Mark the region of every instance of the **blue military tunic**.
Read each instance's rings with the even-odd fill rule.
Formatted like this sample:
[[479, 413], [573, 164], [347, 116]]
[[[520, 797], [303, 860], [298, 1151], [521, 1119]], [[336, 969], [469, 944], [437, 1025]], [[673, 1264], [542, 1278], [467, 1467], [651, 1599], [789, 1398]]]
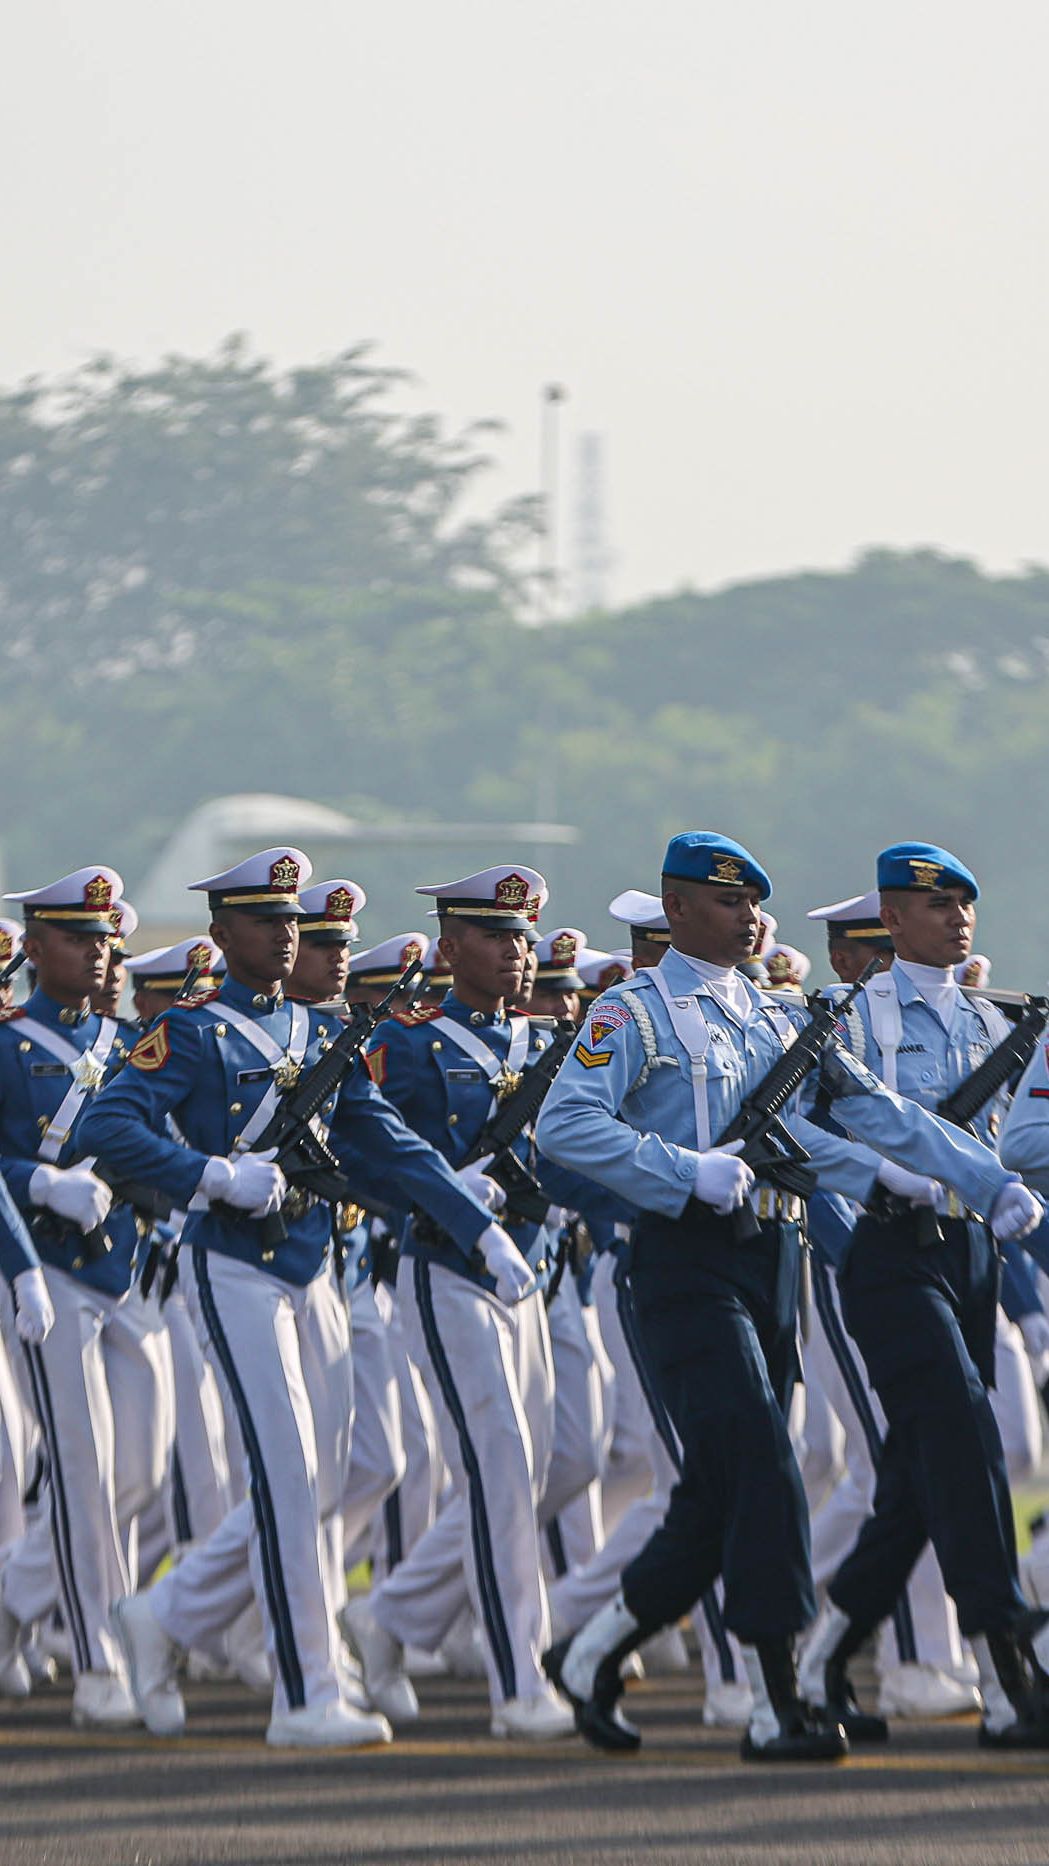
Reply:
[[[16, 1204], [30, 1226], [41, 1210], [30, 1198], [29, 1185], [36, 1168], [49, 1156], [40, 1152], [43, 1135], [73, 1090], [80, 1057], [108, 1047], [100, 1077], [109, 1082], [122, 1067], [129, 1051], [128, 1026], [90, 1013], [72, 1014], [37, 987], [24, 1005], [0, 1014], [0, 1167]], [[103, 1227], [113, 1246], [107, 1255], [91, 1261], [81, 1258], [75, 1229], [46, 1217], [38, 1226], [35, 1239], [41, 1260], [108, 1294], [123, 1295], [131, 1284], [138, 1231], [133, 1212], [127, 1205], [114, 1207]], [[98, 1093], [89, 1086], [66, 1136], [50, 1163], [65, 1169], [94, 1151], [83, 1142], [84, 1120]]]
[[[295, 1006], [281, 996], [264, 999], [230, 976], [206, 1002], [175, 1007], [155, 1024], [130, 1057], [127, 1069], [97, 1097], [83, 1126], [83, 1142], [120, 1171], [166, 1192], [188, 1214], [182, 1240], [268, 1270], [295, 1285], [303, 1286], [321, 1271], [331, 1244], [331, 1208], [319, 1202], [288, 1224], [288, 1235], [271, 1263], [263, 1260], [259, 1223], [251, 1217], [194, 1209], [195, 1192], [209, 1157], [230, 1155], [273, 1085], [277, 1068], [251, 1038], [254, 1031], [270, 1053], [308, 1070], [340, 1032], [333, 1014]], [[338, 1095], [321, 1110], [330, 1145], [357, 1196], [385, 1202], [392, 1186], [425, 1206], [465, 1251], [474, 1248], [491, 1217], [427, 1145], [407, 1128], [361, 1066], [350, 1070]], [[171, 1137], [168, 1120], [174, 1119], [184, 1144]]]
[[[474, 1012], [450, 991], [439, 1007], [428, 1011], [403, 1013], [379, 1025], [369, 1047], [369, 1065], [376, 1080], [410, 1125], [457, 1167], [467, 1159], [495, 1105], [488, 1054], [500, 1068], [524, 1068], [536, 1062], [553, 1038], [547, 1025], [515, 1014]], [[579, 1212], [599, 1227], [630, 1219], [633, 1208], [620, 1198], [610, 1196], [583, 1170], [566, 1170], [541, 1156], [529, 1162], [529, 1137], [522, 1135], [515, 1149], [530, 1167], [551, 1202]], [[456, 1247], [453, 1240], [418, 1236], [413, 1220], [407, 1221], [401, 1246], [408, 1257], [422, 1255], [491, 1290], [495, 1284], [476, 1255]], [[547, 1279], [554, 1236], [548, 1226], [513, 1222], [510, 1214], [502, 1214], [515, 1241], [541, 1282]]]

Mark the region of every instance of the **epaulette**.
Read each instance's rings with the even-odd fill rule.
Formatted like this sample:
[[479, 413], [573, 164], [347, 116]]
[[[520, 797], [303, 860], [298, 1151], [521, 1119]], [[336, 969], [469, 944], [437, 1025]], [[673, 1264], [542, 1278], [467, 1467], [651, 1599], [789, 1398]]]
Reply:
[[188, 997], [175, 999], [170, 1009], [196, 1009], [214, 1000], [220, 995], [221, 986]]
[[26, 1015], [24, 1007], [18, 1006], [11, 1006], [4, 1009], [0, 1009], [0, 1022], [8, 1022], [22, 1017]]
[[220, 988], [216, 987], [212, 989], [196, 991], [189, 995], [177, 997], [170, 1008], [196, 1008], [218, 997]]
[[530, 1026], [535, 1029], [542, 1030], [557, 1031], [559, 1024], [559, 1019], [545, 1014], [527, 1013]]
[[406, 1010], [393, 1013], [392, 1020], [405, 1027], [409, 1028], [426, 1024], [444, 1015], [442, 1007], [429, 1007], [413, 1006]]

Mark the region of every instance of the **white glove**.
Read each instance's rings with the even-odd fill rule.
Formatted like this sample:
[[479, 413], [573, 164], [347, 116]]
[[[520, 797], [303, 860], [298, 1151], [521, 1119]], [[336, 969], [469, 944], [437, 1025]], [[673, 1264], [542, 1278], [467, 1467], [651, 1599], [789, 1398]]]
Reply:
[[1040, 1223], [1044, 1215], [1044, 1208], [1041, 1202], [1018, 1178], [1008, 1182], [997, 1195], [989, 1216], [993, 1234], [1000, 1243], [1020, 1240]]
[[38, 1266], [21, 1271], [14, 1279], [12, 1286], [15, 1299], [15, 1327], [20, 1340], [31, 1345], [39, 1346], [47, 1337], [54, 1323], [55, 1313], [42, 1271]]
[[906, 1200], [913, 1208], [927, 1207], [938, 1210], [942, 1203], [942, 1188], [937, 1180], [913, 1172], [887, 1159], [882, 1159], [877, 1170], [877, 1181], [891, 1193]]
[[91, 1170], [85, 1162], [66, 1169], [61, 1169], [51, 1165], [38, 1165], [29, 1180], [29, 1195], [34, 1204], [48, 1208], [86, 1233], [103, 1223], [111, 1210], [112, 1192]]
[[1030, 1362], [1036, 1385], [1041, 1389], [1049, 1378], [1049, 1319], [1043, 1311], [1037, 1310], [1019, 1317], [1018, 1324]]
[[510, 1307], [535, 1292], [537, 1281], [526, 1260], [510, 1236], [500, 1225], [492, 1223], [478, 1240], [478, 1247], [484, 1257], [487, 1269], [496, 1281], [496, 1296]]
[[487, 1175], [484, 1170], [490, 1163], [494, 1155], [490, 1154], [475, 1162], [469, 1163], [457, 1169], [457, 1175], [467, 1189], [483, 1204], [489, 1209], [498, 1212], [502, 1210], [506, 1203], [506, 1194], [503, 1188]]
[[711, 1206], [720, 1215], [727, 1215], [741, 1206], [755, 1183], [755, 1177], [751, 1168], [735, 1156], [742, 1147], [743, 1141], [735, 1141], [725, 1148], [713, 1148], [701, 1154], [698, 1159], [693, 1188], [695, 1198]]
[[283, 1172], [273, 1163], [275, 1149], [264, 1153], [247, 1152], [232, 1159], [216, 1156], [209, 1159], [196, 1189], [210, 1201], [228, 1204], [247, 1213], [252, 1218], [261, 1219], [278, 1210], [286, 1197], [287, 1188]]

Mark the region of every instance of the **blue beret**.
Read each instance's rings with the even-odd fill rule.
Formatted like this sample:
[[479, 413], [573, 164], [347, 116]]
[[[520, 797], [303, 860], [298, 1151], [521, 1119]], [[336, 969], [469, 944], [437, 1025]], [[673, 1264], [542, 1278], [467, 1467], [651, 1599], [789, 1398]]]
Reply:
[[742, 845], [715, 832], [683, 832], [672, 838], [666, 851], [662, 871], [667, 877], [728, 886], [757, 886], [762, 901], [770, 897], [773, 888], [767, 874]]
[[934, 890], [955, 887], [963, 887], [974, 901], [979, 898], [979, 888], [974, 876], [955, 856], [940, 847], [920, 842], [905, 842], [891, 846], [880, 853], [877, 860], [877, 882], [879, 890]]

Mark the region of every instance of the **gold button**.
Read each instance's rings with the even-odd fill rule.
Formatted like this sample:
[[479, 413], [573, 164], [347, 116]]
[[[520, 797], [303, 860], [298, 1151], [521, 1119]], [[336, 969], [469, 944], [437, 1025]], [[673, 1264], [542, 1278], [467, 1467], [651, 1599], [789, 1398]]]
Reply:
[[322, 1024], [318, 1026], [317, 1034], [321, 1038], [327, 1037], [327, 1026]]
[[539, 1275], [545, 1273], [547, 1269], [547, 1263], [545, 1259], [540, 1259], [536, 1265], [536, 1271]]
[[81, 1257], [75, 1257], [72, 1265], [73, 1269], [78, 1271], [84, 1268], [84, 1259]]
[[49, 1117], [41, 1115], [38, 1119], [38, 1126], [42, 1134], [47, 1132], [50, 1125]]
[[224, 1023], [219, 1023], [214, 1026], [214, 1032], [217, 1037], [224, 1037], [227, 1033], [227, 1027]]
[[330, 1041], [322, 1040], [319, 1045], [321, 1052], [328, 1052], [332, 1046]]
[[275, 1253], [271, 1250], [262, 1252], [262, 1261], [265, 1263], [273, 1262]]
[[243, 1105], [239, 1102], [233, 1102], [230, 1106], [230, 1112], [234, 1114], [239, 1114], [243, 1109]]
[[433, 1052], [440, 1052], [442, 1049], [442, 1044], [440, 1040], [433, 1040], [431, 1047]]
[[543, 1050], [546, 1046], [546, 1040], [541, 1037], [536, 1039], [536, 1050]]
[[452, 1126], [456, 1125], [458, 1122], [458, 1118], [457, 1114], [453, 1112], [448, 1115], [448, 1124]]
[[31, 1042], [28, 1040], [22, 1040], [19, 1044], [19, 1050], [23, 1053], [27, 1053], [31, 1050], [32, 1046]]

